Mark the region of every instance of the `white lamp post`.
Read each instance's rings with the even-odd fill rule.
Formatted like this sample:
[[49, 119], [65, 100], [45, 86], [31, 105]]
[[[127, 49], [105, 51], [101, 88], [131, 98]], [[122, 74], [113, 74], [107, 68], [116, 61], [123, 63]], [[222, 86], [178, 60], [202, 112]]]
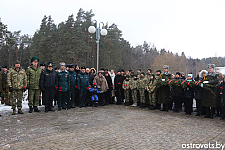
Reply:
[[[99, 70], [99, 47], [100, 33], [102, 33], [100, 34], [104, 36], [107, 35], [107, 31], [104, 27], [104, 23], [102, 22], [99, 23], [99, 27], [97, 27], [97, 22], [98, 21], [94, 20], [96, 23], [96, 29], [93, 25], [93, 21], [92, 20], [92, 24], [88, 29], [89, 33], [95, 33], [95, 30], [96, 32], [96, 38], [97, 42], [96, 40], [97, 46], [97, 73]], [[101, 30], [100, 28], [100, 24], [102, 23], [103, 25]], [[97, 32], [96, 30], [97, 29]]]

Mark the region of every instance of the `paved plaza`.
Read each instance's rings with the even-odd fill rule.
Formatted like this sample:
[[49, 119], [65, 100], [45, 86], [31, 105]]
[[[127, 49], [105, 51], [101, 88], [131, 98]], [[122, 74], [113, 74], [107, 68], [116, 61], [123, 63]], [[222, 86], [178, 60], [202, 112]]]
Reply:
[[60, 149], [83, 150], [116, 149], [121, 150], [126, 149], [130, 150], [151, 149], [174, 149], [174, 150], [186, 148], [192, 144], [206, 144], [211, 143], [211, 147], [217, 143], [221, 144], [225, 143], [225, 121], [215, 117], [215, 119], [210, 119], [202, 117], [197, 117], [193, 115], [185, 115], [184, 112], [176, 113], [171, 111], [167, 112], [163, 112], [158, 110], [151, 110], [128, 106], [118, 105], [110, 105], [97, 108], [88, 107], [82, 108], [75, 108], [66, 110], [44, 113], [44, 107], [41, 107], [41, 112], [28, 113], [28, 107], [22, 110], [26, 113], [22, 115], [16, 114], [15, 116], [11, 115], [11, 111], [4, 113], [0, 119], [0, 130], [1, 134], [0, 145], [0, 149], [39, 149]]

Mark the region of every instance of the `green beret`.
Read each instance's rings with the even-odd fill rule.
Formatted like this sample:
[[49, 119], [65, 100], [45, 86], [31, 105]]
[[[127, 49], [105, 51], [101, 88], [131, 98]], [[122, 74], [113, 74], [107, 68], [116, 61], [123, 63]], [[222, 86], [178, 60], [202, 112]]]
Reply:
[[32, 58], [31, 61], [31, 62], [35, 61], [39, 62], [39, 58], [36, 56]]

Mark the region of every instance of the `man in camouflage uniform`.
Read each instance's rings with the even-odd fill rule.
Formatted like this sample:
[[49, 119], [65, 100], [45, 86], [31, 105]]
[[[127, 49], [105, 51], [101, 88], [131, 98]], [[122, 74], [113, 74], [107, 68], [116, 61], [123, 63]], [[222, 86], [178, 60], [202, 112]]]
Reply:
[[122, 88], [124, 89], [125, 101], [124, 106], [128, 106], [129, 104], [129, 91], [130, 87], [129, 84], [130, 86], [129, 75], [126, 75], [126, 77], [123, 83]]
[[2, 68], [2, 73], [1, 71], [2, 76], [2, 80], [0, 78], [0, 81], [2, 81], [2, 88], [3, 88], [2, 95], [2, 99], [3, 103], [5, 103], [7, 105], [11, 105], [9, 99], [9, 93], [7, 85], [7, 77], [8, 69], [7, 65], [3, 65]]
[[137, 105], [137, 90], [138, 86], [137, 75], [135, 75], [134, 74], [133, 79], [130, 80], [130, 87], [132, 95], [133, 105], [131, 106], [136, 107]]
[[39, 81], [42, 71], [38, 66], [39, 58], [37, 57], [33, 57], [31, 60], [31, 64], [29, 68], [27, 69], [26, 73], [27, 77], [28, 91], [28, 99], [29, 113], [32, 113], [33, 109], [34, 109], [35, 112], [40, 112], [40, 111], [37, 106], [39, 105], [39, 96], [40, 94]]
[[146, 89], [148, 93], [149, 101], [150, 107], [149, 105], [149, 110], [155, 110], [156, 103], [155, 102], [156, 94], [156, 90], [155, 92], [156, 85], [155, 85], [157, 81], [156, 82], [155, 76], [153, 73], [150, 78], [151, 79], [147, 81], [147, 84]]
[[146, 103], [145, 94], [146, 81], [147, 81], [145, 78], [145, 73], [143, 72], [141, 72], [139, 81], [138, 82], [138, 88], [140, 95], [140, 108], [145, 108]]
[[147, 80], [147, 81], [151, 81], [150, 80], [152, 74], [152, 70], [149, 68], [147, 71], [147, 75], [145, 76]]
[[[12, 115], [15, 115], [16, 113], [16, 107], [17, 105], [19, 115], [20, 114], [24, 114], [23, 113], [21, 109], [22, 109], [22, 101], [23, 91], [26, 90], [27, 84], [27, 78], [25, 70], [20, 67], [20, 62], [18, 61], [16, 61], [14, 67], [10, 69], [7, 75], [7, 81], [9, 89], [12, 95], [12, 107], [13, 111]], [[17, 102], [16, 104], [16, 100], [17, 98]]]

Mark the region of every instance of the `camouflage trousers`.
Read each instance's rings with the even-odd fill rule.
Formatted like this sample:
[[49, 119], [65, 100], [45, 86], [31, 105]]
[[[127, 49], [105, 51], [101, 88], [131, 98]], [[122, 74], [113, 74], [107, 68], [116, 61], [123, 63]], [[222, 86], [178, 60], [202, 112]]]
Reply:
[[145, 94], [145, 90], [139, 90], [140, 94], [140, 102], [142, 103], [146, 103]]
[[38, 89], [29, 89], [28, 92], [29, 97], [28, 98], [28, 106], [39, 106], [40, 96], [39, 98], [40, 92], [40, 90]]
[[6, 91], [3, 91], [0, 96], [1, 96], [2, 100], [1, 104], [2, 102], [2, 104], [11, 105], [9, 97], [9, 93], [7, 89]]
[[148, 93], [149, 100], [149, 104], [153, 106], [156, 106], [156, 102], [155, 101], [156, 97], [156, 93], [154, 92], [152, 93]]
[[135, 89], [132, 90], [132, 95], [133, 103], [137, 103], [137, 90]]
[[127, 103], [129, 103], [129, 91], [130, 93], [129, 89], [125, 90], [124, 89], [125, 101]]
[[[16, 105], [18, 109], [21, 109], [22, 108], [22, 104], [23, 90], [12, 90], [14, 91], [10, 93], [12, 94], [9, 95], [11, 95], [11, 99], [12, 109], [16, 109]], [[17, 103], [16, 101], [17, 99]]]

